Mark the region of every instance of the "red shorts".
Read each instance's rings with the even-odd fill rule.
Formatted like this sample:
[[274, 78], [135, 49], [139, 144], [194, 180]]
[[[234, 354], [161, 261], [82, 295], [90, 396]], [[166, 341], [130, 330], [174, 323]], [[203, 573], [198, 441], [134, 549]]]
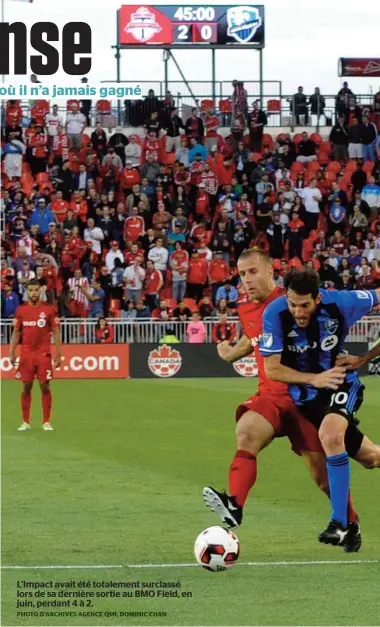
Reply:
[[290, 396], [284, 395], [276, 397], [268, 393], [264, 394], [257, 393], [244, 403], [238, 406], [236, 413], [236, 421], [238, 421], [246, 411], [251, 410], [263, 416], [273, 427], [275, 433], [275, 437], [288, 437], [291, 443], [292, 449], [296, 454], [301, 455], [302, 451], [324, 453], [320, 441], [316, 427], [303, 416], [294, 404]]
[[21, 356], [18, 368], [18, 372], [23, 383], [32, 383], [36, 377], [38, 378], [40, 383], [46, 383], [52, 379], [52, 359], [50, 354], [50, 356], [46, 354], [33, 354]]

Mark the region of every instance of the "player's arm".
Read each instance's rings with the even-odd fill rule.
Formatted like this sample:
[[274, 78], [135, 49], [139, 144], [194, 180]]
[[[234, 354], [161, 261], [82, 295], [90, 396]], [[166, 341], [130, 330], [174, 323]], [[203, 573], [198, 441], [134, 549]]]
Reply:
[[264, 361], [265, 371], [268, 378], [274, 381], [279, 381], [288, 384], [311, 385], [317, 388], [325, 388], [338, 389], [340, 385], [344, 382], [346, 370], [344, 367], [336, 367], [318, 374], [306, 373], [298, 371], [281, 364], [281, 354], [273, 354], [266, 357]]
[[380, 341], [369, 351], [359, 356], [343, 355], [339, 356], [336, 362], [336, 365], [345, 367], [350, 370], [361, 368], [361, 367], [377, 357], [380, 357]]
[[17, 346], [18, 346], [20, 339], [20, 332], [19, 328], [15, 327], [13, 331], [11, 340], [10, 349], [10, 356], [9, 356], [12, 366], [16, 366], [16, 357], [15, 355]]
[[55, 326], [52, 331], [54, 340], [55, 348], [56, 346], [56, 354], [54, 362], [54, 366], [57, 368], [61, 365], [62, 361], [61, 336], [60, 338], [59, 326]]
[[253, 350], [250, 339], [247, 336], [243, 335], [240, 339], [235, 346], [231, 346], [229, 342], [227, 341], [222, 342], [217, 345], [217, 351], [220, 358], [229, 363], [232, 363], [247, 356], [251, 354]]

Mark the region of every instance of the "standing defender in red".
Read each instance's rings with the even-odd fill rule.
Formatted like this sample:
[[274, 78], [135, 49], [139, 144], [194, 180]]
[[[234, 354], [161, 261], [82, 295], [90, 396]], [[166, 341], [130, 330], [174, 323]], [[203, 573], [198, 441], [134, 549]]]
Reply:
[[59, 367], [62, 361], [61, 352], [61, 343], [59, 331], [59, 320], [53, 307], [40, 301], [41, 286], [38, 280], [31, 280], [27, 286], [28, 302], [18, 307], [16, 311], [10, 351], [10, 361], [14, 367], [16, 363], [15, 353], [21, 337], [21, 355], [18, 370], [23, 383], [23, 391], [21, 397], [21, 402], [23, 422], [18, 431], [25, 431], [31, 428], [30, 424], [31, 392], [35, 377], [39, 379], [42, 397], [43, 417], [43, 430], [48, 431], [54, 430], [50, 423], [52, 399], [50, 388], [50, 381], [52, 377], [52, 362], [50, 336], [52, 332], [56, 349], [56, 356], [54, 362], [54, 367]]

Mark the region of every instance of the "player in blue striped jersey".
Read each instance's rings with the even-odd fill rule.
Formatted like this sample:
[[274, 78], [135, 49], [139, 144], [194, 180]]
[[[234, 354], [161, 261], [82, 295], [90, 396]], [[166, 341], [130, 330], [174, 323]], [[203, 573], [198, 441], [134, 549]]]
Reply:
[[[360, 381], [357, 370], [346, 371], [346, 367], [335, 365], [338, 357], [344, 350], [344, 342], [351, 325], [368, 313], [380, 301], [380, 289], [367, 291], [328, 291], [319, 289], [319, 277], [315, 271], [291, 271], [285, 278], [286, 295], [275, 300], [266, 308], [263, 318], [263, 335], [260, 342], [260, 352], [265, 358], [266, 375], [271, 379], [288, 383], [289, 392], [295, 403], [309, 420], [319, 429], [320, 440], [325, 451], [332, 506], [331, 519], [325, 531], [319, 535], [320, 541], [329, 544], [344, 544], [348, 532], [347, 507], [350, 479], [349, 455], [354, 458], [358, 452], [348, 436], [350, 432], [349, 425], [357, 424], [356, 414], [362, 402], [364, 387]], [[328, 371], [332, 375], [330, 388], [320, 389], [314, 386], [315, 374]]]

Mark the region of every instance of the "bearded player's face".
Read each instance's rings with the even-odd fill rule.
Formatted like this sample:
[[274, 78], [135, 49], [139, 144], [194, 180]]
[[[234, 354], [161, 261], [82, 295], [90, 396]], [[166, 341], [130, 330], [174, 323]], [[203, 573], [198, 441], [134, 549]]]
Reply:
[[252, 254], [247, 257], [238, 260], [238, 270], [244, 288], [251, 300], [259, 301], [263, 300], [269, 295], [273, 288], [272, 280], [273, 278], [273, 274], [272, 265], [259, 255]]
[[288, 307], [290, 312], [298, 326], [302, 328], [309, 326], [311, 318], [320, 302], [321, 298], [319, 294], [315, 300], [311, 294], [307, 295], [300, 295], [290, 289], [287, 291], [287, 297]]
[[29, 301], [35, 304], [39, 301], [40, 297], [40, 293], [41, 289], [39, 285], [31, 285], [27, 287], [27, 289], [28, 297]]

